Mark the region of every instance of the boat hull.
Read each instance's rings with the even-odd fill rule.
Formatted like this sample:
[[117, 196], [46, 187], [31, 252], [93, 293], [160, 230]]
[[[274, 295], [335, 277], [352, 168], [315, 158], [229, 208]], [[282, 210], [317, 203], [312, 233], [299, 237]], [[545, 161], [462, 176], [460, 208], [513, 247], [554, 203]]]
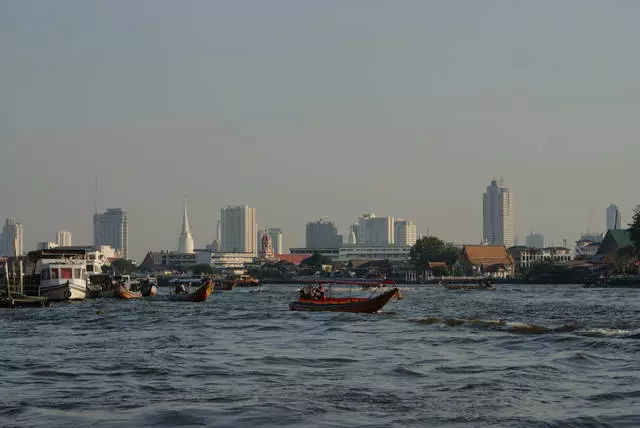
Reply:
[[450, 290], [454, 290], [475, 291], [496, 291], [496, 287], [477, 286], [469, 285], [446, 285], [445, 287]]
[[211, 294], [213, 290], [213, 285], [210, 283], [206, 283], [193, 292], [188, 294], [175, 294], [169, 296], [169, 300], [176, 301], [201, 302], [206, 300]]
[[72, 283], [60, 284], [62, 285], [44, 287], [40, 287], [40, 296], [46, 297], [48, 301], [80, 300], [86, 298], [87, 293], [86, 286], [79, 285]]
[[377, 312], [393, 298], [399, 296], [399, 288], [394, 288], [373, 298], [353, 298], [333, 299], [321, 300], [301, 299], [295, 302], [291, 302], [289, 306], [291, 311], [306, 311], [329, 312], [373, 313]]
[[142, 293], [140, 292], [136, 292], [129, 290], [122, 286], [119, 286], [117, 292], [117, 297], [121, 299], [137, 299], [142, 297]]

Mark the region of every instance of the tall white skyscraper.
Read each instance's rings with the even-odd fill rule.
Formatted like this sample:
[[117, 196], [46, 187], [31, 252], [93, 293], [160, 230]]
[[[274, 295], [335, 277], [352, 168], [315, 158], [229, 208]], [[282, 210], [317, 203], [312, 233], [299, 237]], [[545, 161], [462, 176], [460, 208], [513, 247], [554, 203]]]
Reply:
[[23, 248], [23, 235], [24, 233], [22, 224], [12, 219], [6, 219], [1, 233], [0, 234], [0, 256], [9, 257], [24, 255]]
[[607, 230], [614, 229], [620, 229], [622, 221], [621, 214], [617, 206], [612, 204], [606, 209], [606, 222]]
[[256, 210], [245, 205], [241, 206], [227, 206], [221, 209], [220, 214], [220, 240], [219, 244], [222, 252], [243, 252], [257, 254], [257, 235]]
[[59, 247], [68, 247], [72, 246], [72, 236], [71, 232], [65, 231], [61, 231], [56, 234], [56, 245]]
[[284, 254], [283, 239], [283, 234], [281, 228], [268, 228], [268, 233], [271, 237], [273, 249], [274, 254]]
[[369, 213], [361, 216], [358, 220], [358, 226], [356, 239], [358, 244], [393, 244], [395, 241], [394, 237], [395, 233], [394, 222], [394, 217], [378, 217], [373, 213]]
[[182, 229], [179, 237], [178, 248], [178, 253], [194, 253], [194, 243], [192, 235], [189, 226], [188, 220], [186, 198], [184, 201], [184, 208], [182, 225]]
[[504, 187], [501, 180], [499, 184], [494, 178], [487, 188], [486, 192], [483, 196], [483, 239], [487, 244], [496, 245], [504, 245], [508, 248], [514, 246], [514, 227], [513, 198], [509, 189]]
[[411, 221], [399, 219], [395, 221], [395, 234], [394, 239], [396, 245], [412, 246], [416, 243], [417, 239], [417, 228], [415, 223]]
[[108, 209], [104, 214], [94, 214], [94, 245], [108, 245], [114, 248], [123, 259], [128, 259], [128, 228], [127, 213], [123, 210], [119, 208]]

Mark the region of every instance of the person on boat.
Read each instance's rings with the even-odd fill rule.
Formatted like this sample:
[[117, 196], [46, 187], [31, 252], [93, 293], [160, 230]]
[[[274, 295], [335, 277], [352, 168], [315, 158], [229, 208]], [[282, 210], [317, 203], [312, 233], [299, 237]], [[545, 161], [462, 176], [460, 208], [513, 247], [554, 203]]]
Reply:
[[187, 294], [186, 288], [184, 284], [185, 283], [178, 283], [175, 287], [175, 294]]
[[320, 287], [318, 289], [318, 300], [325, 300], [325, 293], [324, 288], [321, 284]]

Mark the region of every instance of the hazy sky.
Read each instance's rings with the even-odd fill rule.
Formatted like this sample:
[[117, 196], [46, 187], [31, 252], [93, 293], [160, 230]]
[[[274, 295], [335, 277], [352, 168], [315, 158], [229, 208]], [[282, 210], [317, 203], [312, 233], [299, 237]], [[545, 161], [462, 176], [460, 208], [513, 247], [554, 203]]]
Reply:
[[25, 227], [25, 244], [30, 250], [37, 241], [53, 240], [58, 230], [71, 230], [75, 244], [91, 243], [95, 175], [100, 176], [99, 208], [123, 207], [130, 215], [130, 254], [139, 261], [148, 249], [177, 248], [183, 194], [188, 194], [192, 232], [199, 248], [213, 240], [220, 206], [245, 203], [256, 208], [259, 226], [283, 227], [286, 246], [304, 246], [304, 223], [323, 216], [336, 221], [342, 232], [365, 211], [414, 219], [419, 229], [451, 241], [477, 243], [482, 235], [482, 195], [494, 172], [514, 192], [516, 232], [522, 242], [531, 229], [544, 233], [548, 244], [575, 239], [584, 229], [604, 229], [606, 205], [614, 202], [623, 208], [625, 223], [640, 200], [638, 162], [640, 155], [640, 55], [640, 1], [489, 1], [365, 0], [216, 1], [158, 0], [59, 1], [0, 0], [0, 218], [17, 218]]

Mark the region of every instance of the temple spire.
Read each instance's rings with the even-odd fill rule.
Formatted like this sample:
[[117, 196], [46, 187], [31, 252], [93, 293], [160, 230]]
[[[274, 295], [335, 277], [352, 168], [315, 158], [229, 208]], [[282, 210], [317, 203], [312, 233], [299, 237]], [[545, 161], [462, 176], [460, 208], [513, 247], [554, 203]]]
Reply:
[[180, 253], [194, 253], [194, 244], [192, 235], [189, 227], [187, 211], [187, 207], [186, 196], [183, 201], [184, 210], [183, 215], [182, 230], [179, 238], [178, 251]]

